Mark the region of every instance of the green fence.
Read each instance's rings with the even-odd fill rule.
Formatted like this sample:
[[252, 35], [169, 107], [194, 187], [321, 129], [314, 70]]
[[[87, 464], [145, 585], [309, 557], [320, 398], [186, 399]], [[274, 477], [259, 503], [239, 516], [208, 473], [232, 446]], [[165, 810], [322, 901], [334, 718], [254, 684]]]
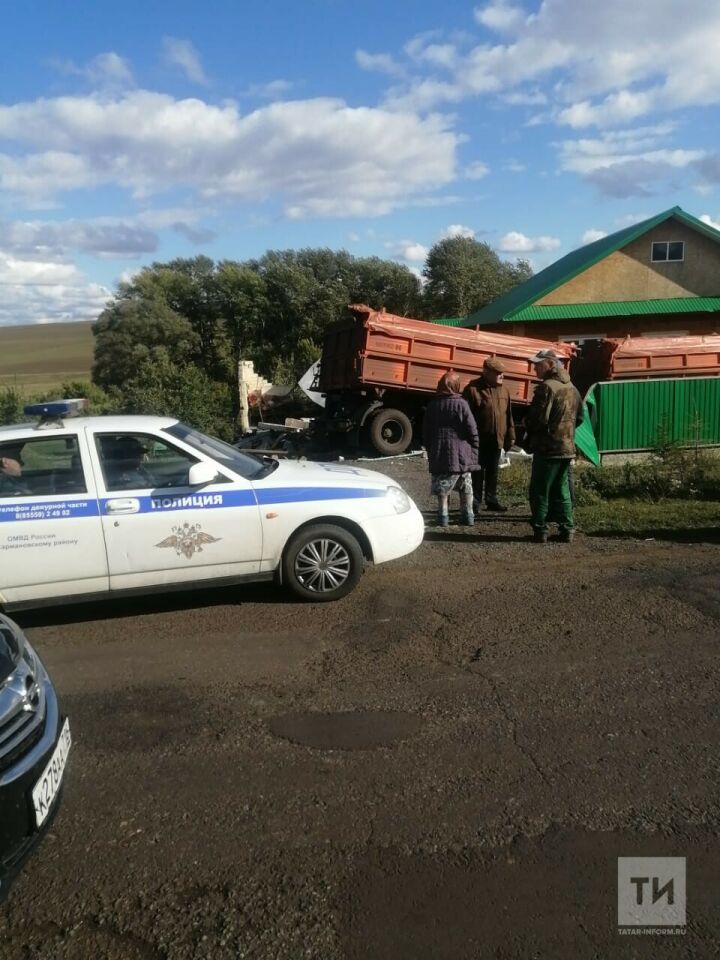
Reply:
[[606, 382], [595, 384], [590, 390], [587, 399], [598, 449], [601, 453], [650, 450], [662, 443], [670, 442], [682, 445], [707, 444], [720, 444], [720, 377], [687, 378]]

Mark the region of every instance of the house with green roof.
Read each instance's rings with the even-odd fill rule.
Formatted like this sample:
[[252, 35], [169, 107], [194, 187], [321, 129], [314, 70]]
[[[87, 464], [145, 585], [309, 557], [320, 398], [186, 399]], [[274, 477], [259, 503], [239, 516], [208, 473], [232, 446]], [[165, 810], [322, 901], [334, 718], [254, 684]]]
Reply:
[[453, 325], [491, 329], [525, 336], [579, 341], [623, 336], [707, 334], [720, 332], [720, 231], [676, 207], [575, 250], [489, 304]]

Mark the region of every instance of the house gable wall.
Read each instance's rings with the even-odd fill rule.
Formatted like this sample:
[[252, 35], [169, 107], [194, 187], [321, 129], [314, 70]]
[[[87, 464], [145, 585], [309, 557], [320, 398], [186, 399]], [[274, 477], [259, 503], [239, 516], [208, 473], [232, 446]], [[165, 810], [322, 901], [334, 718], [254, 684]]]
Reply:
[[[659, 299], [692, 296], [720, 296], [720, 244], [673, 218], [652, 229], [620, 250], [616, 251], [543, 297], [535, 301], [537, 305], [604, 302]], [[681, 240], [685, 242], [685, 258], [683, 262], [650, 263], [652, 241]]]

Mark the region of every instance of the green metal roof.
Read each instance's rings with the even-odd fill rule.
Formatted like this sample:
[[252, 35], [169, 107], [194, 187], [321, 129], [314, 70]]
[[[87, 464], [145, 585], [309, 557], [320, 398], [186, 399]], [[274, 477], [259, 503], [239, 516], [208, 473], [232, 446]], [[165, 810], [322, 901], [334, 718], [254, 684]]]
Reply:
[[463, 316], [459, 317], [434, 319], [430, 321], [435, 324], [453, 327], [462, 326], [467, 318]]
[[705, 312], [720, 312], [720, 297], [686, 297], [678, 298], [633, 301], [598, 302], [571, 304], [539, 305], [530, 305], [514, 312], [512, 321], [528, 321], [626, 316]]
[[571, 252], [524, 282], [468, 317], [462, 322], [462, 326], [488, 325], [504, 321], [520, 319], [517, 314], [571, 279], [667, 220], [675, 218], [719, 243], [720, 232], [687, 213], [677, 206], [655, 216], [609, 235]]

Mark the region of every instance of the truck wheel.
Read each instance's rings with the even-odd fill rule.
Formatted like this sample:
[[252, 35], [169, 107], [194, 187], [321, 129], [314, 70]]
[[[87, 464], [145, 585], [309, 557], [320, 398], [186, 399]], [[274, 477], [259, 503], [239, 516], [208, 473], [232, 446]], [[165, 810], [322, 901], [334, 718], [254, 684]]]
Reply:
[[354, 536], [342, 527], [319, 523], [305, 528], [292, 538], [284, 553], [282, 563], [283, 582], [288, 585], [295, 595], [304, 600], [323, 602], [339, 599], [352, 591], [363, 573], [365, 560], [360, 545]]
[[375, 450], [381, 454], [390, 455], [404, 453], [411, 445], [413, 433], [412, 423], [406, 414], [396, 409], [382, 409], [372, 420], [370, 426], [370, 439]]

